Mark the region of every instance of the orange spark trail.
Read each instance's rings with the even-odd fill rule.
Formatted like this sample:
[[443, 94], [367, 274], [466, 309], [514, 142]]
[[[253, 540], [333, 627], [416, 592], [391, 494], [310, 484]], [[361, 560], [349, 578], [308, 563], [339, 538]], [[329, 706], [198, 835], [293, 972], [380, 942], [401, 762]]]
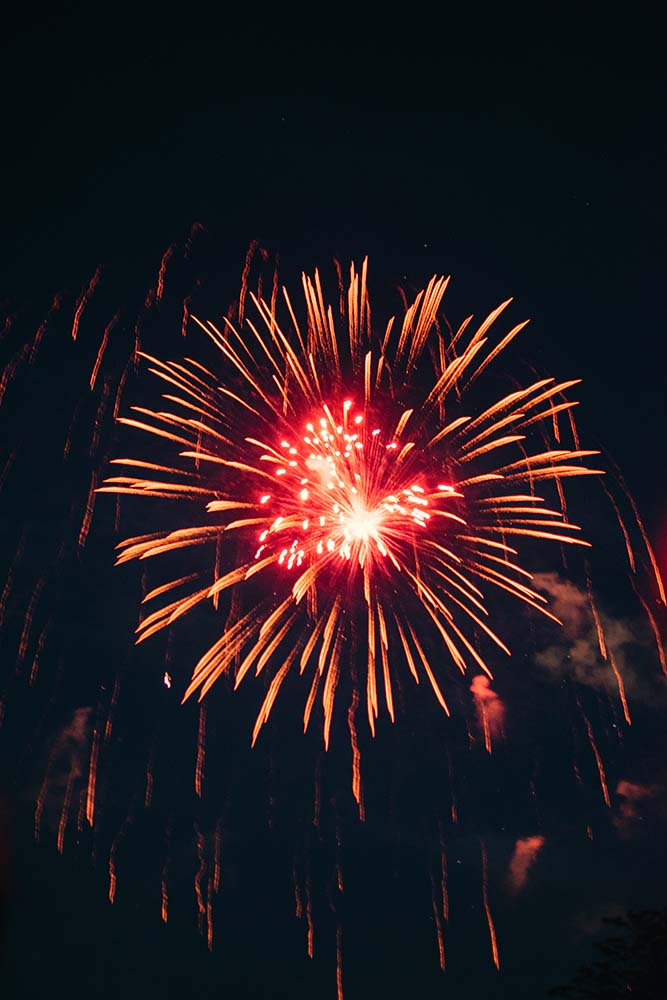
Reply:
[[631, 506], [636, 523], [641, 535], [650, 562], [653, 575], [658, 591], [660, 602], [663, 606], [667, 604], [667, 599], [664, 586], [653, 548], [650, 541], [636, 503], [633, 496], [623, 478], [618, 467], [615, 466], [617, 479]]
[[113, 905], [115, 900], [117, 884], [116, 861], [116, 854], [118, 843], [124, 833], [128, 820], [126, 817], [113, 840], [110, 848], [108, 864], [109, 879], [108, 896], [109, 902]]
[[23, 556], [25, 537], [25, 528], [8, 572], [7, 578], [0, 599], [0, 627], [3, 621], [6, 607], [9, 596], [12, 590], [15, 572], [18, 565]]
[[255, 239], [251, 243], [247, 252], [244, 266], [241, 278], [241, 286], [238, 310], [238, 320], [239, 324], [243, 323], [245, 308], [245, 303], [248, 287], [248, 281], [252, 260], [258, 247], [258, 243]]
[[108, 866], [109, 870], [109, 881], [108, 896], [109, 902], [113, 905], [115, 898], [117, 881], [117, 877], [115, 867], [115, 857], [114, 853], [110, 853]]
[[195, 791], [197, 796], [201, 799], [202, 793], [202, 784], [204, 772], [206, 732], [206, 704], [202, 703], [200, 707], [199, 714], [197, 745], [197, 754], [195, 770]]
[[116, 860], [116, 854], [119, 843], [126, 834], [129, 826], [132, 820], [130, 813], [128, 813], [122, 823], [117, 833], [112, 842], [110, 849], [108, 866], [109, 874], [109, 885], [108, 896], [110, 903], [114, 904], [117, 885]]
[[358, 745], [355, 717], [359, 702], [359, 697], [358, 688], [355, 686], [353, 690], [352, 699], [348, 709], [348, 726], [350, 734], [350, 740], [352, 752], [352, 789], [353, 795], [358, 807], [360, 820], [364, 822], [364, 807], [362, 799], [361, 778], [361, 769], [360, 765], [361, 757]]
[[70, 770], [61, 812], [58, 830], [57, 841], [57, 847], [58, 853], [62, 854], [64, 846], [64, 839], [70, 806], [75, 775], [75, 768], [72, 763]]
[[158, 277], [155, 295], [155, 300], [158, 305], [161, 302], [164, 291], [164, 282], [167, 264], [173, 255], [175, 248], [175, 244], [171, 244], [167, 249], [163, 255], [161, 261]]
[[628, 530], [621, 515], [619, 508], [612, 494], [602, 481], [603, 489], [614, 511], [624, 539], [629, 565], [632, 572], [635, 573], [636, 569], [635, 559]]
[[154, 781], [150, 757], [146, 769], [146, 782], [144, 800], [144, 809], [147, 810], [151, 807], [152, 802], [153, 788]]
[[62, 299], [59, 292], [55, 296], [45, 319], [38, 329], [35, 335], [30, 351], [29, 363], [32, 364], [35, 362], [41, 342], [48, 327], [49, 321], [53, 314], [59, 311], [62, 303]]
[[89, 456], [93, 457], [97, 452], [99, 445], [101, 430], [105, 413], [108, 405], [110, 393], [110, 383], [108, 379], [105, 379], [102, 390], [93, 426], [93, 433], [91, 437], [91, 443], [89, 447]]
[[435, 878], [431, 872], [432, 901], [432, 905], [438, 945], [439, 960], [440, 968], [444, 973], [446, 966], [443, 926], [441, 911], [437, 899]]
[[102, 361], [102, 359], [108, 344], [110, 334], [120, 319], [120, 311], [118, 311], [107, 325], [104, 330], [101, 342], [91, 374], [90, 381], [90, 386], [91, 392], [94, 388]]
[[182, 307], [181, 334], [184, 339], [187, 334], [187, 328], [190, 317], [190, 308], [191, 296], [188, 296], [183, 299]]
[[28, 646], [30, 634], [32, 627], [35, 611], [45, 584], [44, 578], [40, 578], [32, 594], [24, 616], [24, 623], [18, 649], [18, 660], [19, 664], [23, 662]]
[[454, 786], [454, 782], [453, 769], [450, 750], [448, 748], [446, 752], [448, 769], [450, 794], [451, 800], [451, 819], [453, 824], [458, 824], [458, 810]]
[[82, 314], [84, 309], [101, 278], [101, 268], [98, 267], [96, 271], [83, 291], [77, 303], [74, 315], [71, 334], [73, 342], [77, 340], [79, 326]]
[[39, 842], [41, 830], [41, 820], [48, 784], [48, 779], [49, 763], [47, 767], [45, 774], [36, 802], [34, 822], [34, 836], [36, 841]]
[[100, 743], [100, 733], [101, 707], [100, 707], [93, 732], [90, 757], [87, 790], [86, 817], [89, 824], [92, 827], [94, 823], [95, 799], [97, 776], [97, 771]]
[[603, 659], [607, 660], [607, 649], [601, 621], [594, 598], [590, 576], [587, 571], [587, 591], [589, 603], [594, 620], [600, 652]]
[[340, 821], [338, 816], [336, 813], [336, 831], [335, 835], [336, 843], [336, 860], [335, 865], [336, 871], [337, 889], [341, 894], [344, 890], [344, 886], [341, 859], [340, 855], [342, 840], [340, 828]]
[[489, 931], [493, 961], [496, 969], [500, 970], [499, 954], [495, 929], [488, 898], [488, 863], [486, 847], [483, 841], [481, 845], [482, 867], [482, 886], [483, 902], [487, 920]]
[[621, 702], [625, 719], [628, 725], [631, 725], [631, 718], [625, 692], [625, 686], [614, 656], [610, 649], [609, 654], [609, 660], [616, 678]]
[[16, 354], [6, 366], [0, 379], [0, 404], [9, 386], [17, 375], [25, 361], [29, 358], [30, 353], [30, 349], [29, 345], [24, 345], [22, 349]]
[[115, 681], [104, 733], [104, 741], [106, 742], [111, 738], [113, 726], [113, 718], [119, 694], [120, 686], [120, 678], [117, 674]]
[[168, 890], [166, 878], [166, 863], [162, 870], [161, 879], [161, 918], [165, 925], [168, 921]]
[[194, 886], [198, 912], [198, 924], [200, 933], [203, 932], [204, 921], [206, 917], [206, 909], [203, 898], [202, 889], [202, 884], [206, 871], [205, 846], [204, 836], [195, 824], [197, 843], [197, 851], [199, 866], [195, 875]]
[[448, 879], [447, 862], [443, 831], [440, 821], [438, 825], [439, 829], [440, 855], [441, 861], [441, 887], [442, 907], [443, 918], [446, 923], [449, 918], [449, 902], [448, 887], [447, 883]]
[[17, 376], [21, 370], [23, 365], [30, 357], [30, 349], [29, 345], [24, 345], [13, 356], [4, 369], [0, 383], [0, 403], [3, 400], [5, 393], [9, 386]]
[[82, 788], [79, 792], [79, 808], [77, 814], [77, 832], [82, 833], [84, 829], [86, 802], [86, 789]]
[[95, 504], [97, 485], [97, 472], [93, 471], [91, 475], [91, 480], [83, 518], [78, 538], [78, 546], [80, 550], [85, 546], [90, 528]]
[[131, 363], [129, 360], [123, 371], [119, 381], [114, 403], [113, 414], [114, 420], [117, 420], [123, 391]]
[[609, 809], [611, 805], [606, 776], [602, 760], [595, 741], [592, 727], [584, 711], [582, 704], [577, 695], [577, 703], [584, 721], [590, 744], [595, 758], [599, 776], [600, 783], [605, 803]]
[[307, 874], [305, 883], [306, 903], [305, 909], [307, 925], [307, 953], [309, 958], [313, 959], [314, 949], [314, 927], [312, 913], [312, 906], [310, 880], [310, 875]]
[[295, 902], [295, 915], [296, 919], [301, 919], [303, 915], [303, 908], [296, 864], [296, 860], [295, 860], [292, 867]]
[[168, 923], [169, 904], [168, 881], [167, 882], [169, 862], [171, 835], [171, 821], [168, 821], [165, 834], [165, 838], [164, 857], [161, 872], [161, 918], [164, 924]]
[[646, 614], [654, 636], [657, 651], [663, 673], [667, 678], [667, 658], [662, 638], [654, 615], [647, 602], [633, 583], [633, 588]]
[[142, 318], [138, 317], [134, 326], [134, 349], [132, 355], [132, 362], [136, 373], [138, 369], [139, 359], [141, 355], [141, 336]]
[[337, 1000], [343, 1000], [342, 960], [342, 927], [339, 921], [337, 921], [336, 934], [336, 971], [337, 993]]
[[32, 686], [36, 683], [39, 667], [41, 654], [42, 654], [46, 639], [52, 623], [52, 619], [49, 619], [41, 631], [39, 636], [34, 655], [29, 680], [29, 685]]
[[210, 953], [213, 949], [213, 882], [211, 877], [209, 876], [207, 883], [206, 921], [207, 927], [207, 947]]
[[222, 839], [221, 820], [217, 819], [214, 837], [214, 862], [213, 885], [213, 891], [217, 894], [220, 888], [221, 878]]

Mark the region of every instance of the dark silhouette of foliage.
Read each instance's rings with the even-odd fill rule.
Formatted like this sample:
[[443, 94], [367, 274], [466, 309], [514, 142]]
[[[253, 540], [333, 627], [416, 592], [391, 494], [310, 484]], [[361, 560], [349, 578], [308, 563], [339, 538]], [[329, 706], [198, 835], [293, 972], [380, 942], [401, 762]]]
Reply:
[[602, 956], [591, 964], [580, 967], [569, 984], [551, 989], [548, 995], [573, 1000], [664, 1000], [667, 996], [667, 910], [655, 911], [628, 912], [626, 916], [605, 918], [604, 922], [616, 931], [594, 946]]

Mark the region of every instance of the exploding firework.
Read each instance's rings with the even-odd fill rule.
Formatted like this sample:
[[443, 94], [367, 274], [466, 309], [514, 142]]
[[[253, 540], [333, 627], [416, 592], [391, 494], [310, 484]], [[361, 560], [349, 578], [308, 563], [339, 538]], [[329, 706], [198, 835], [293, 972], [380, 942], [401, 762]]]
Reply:
[[[372, 733], [383, 701], [393, 721], [396, 684], [411, 675], [417, 685], [424, 678], [448, 715], [447, 686], [473, 665], [490, 676], [483, 643], [510, 651], [489, 623], [488, 592], [496, 588], [552, 618], [545, 597], [535, 589], [515, 545], [531, 541], [588, 545], [566, 514], [562, 480], [599, 473], [584, 463], [595, 451], [580, 449], [566, 392], [578, 383], [545, 378], [474, 405], [479, 379], [526, 325], [523, 321], [498, 337], [493, 331], [511, 300], [504, 301], [475, 329], [469, 316], [454, 333], [441, 318], [440, 308], [449, 279], [433, 277], [397, 322], [392, 316], [379, 332], [371, 321], [366, 261], [359, 274], [353, 264], [346, 295], [341, 283], [339, 318], [326, 303], [319, 274], [302, 278], [306, 317], [301, 322], [286, 288], [281, 289], [286, 318], [279, 315], [277, 285], [270, 301], [251, 294], [255, 315], [239, 325], [197, 321], [220, 353], [220, 376], [195, 360], [164, 362], [144, 354], [152, 372], [168, 385], [169, 412], [139, 408], [122, 422], [166, 441], [178, 451], [178, 460], [168, 464], [124, 458], [115, 461], [137, 473], [108, 478], [101, 491], [188, 501], [206, 510], [206, 522], [128, 539], [120, 545], [119, 563], [205, 546], [212, 552], [204, 570], [168, 581], [147, 594], [144, 602], [163, 601], [139, 623], [138, 642], [169, 626], [200, 603], [227, 600], [227, 618], [218, 640], [199, 658], [184, 696], [204, 695], [224, 673], [233, 672], [236, 687], [251, 670], [271, 675], [252, 738], [269, 717], [280, 686], [290, 671], [299, 671], [309, 685], [303, 719], [307, 729], [316, 698], [322, 698], [325, 746], [329, 741], [336, 689], [344, 671], [351, 679], [355, 699], [363, 696]], [[570, 417], [572, 447], [561, 444], [560, 416]]]
[[[557, 813], [590, 838], [609, 821], [624, 837], [633, 822], [621, 789], [641, 786], [619, 766], [620, 748], [642, 724], [641, 627], [617, 620], [593, 589], [594, 570], [565, 551], [587, 545], [572, 520], [577, 490], [565, 506], [564, 479], [590, 474], [566, 394], [577, 383], [532, 377], [521, 383], [512, 342], [526, 324], [499, 329], [510, 304], [506, 302], [478, 325], [469, 319], [453, 331], [441, 310], [446, 281], [435, 279], [391, 321], [371, 324], [365, 264], [328, 308], [319, 276], [303, 280], [304, 303], [274, 285], [266, 302], [261, 292], [268, 255], [253, 245], [246, 260], [241, 297], [222, 324], [192, 322], [206, 311], [199, 273], [190, 273], [191, 233], [180, 255], [175, 244], [163, 256], [155, 286], [120, 309], [97, 271], [71, 300], [58, 298], [30, 341], [16, 323], [2, 343], [10, 355], [0, 388], [12, 451], [3, 469], [11, 568], [0, 600], [6, 680], [0, 700], [3, 739], [34, 808], [34, 837], [64, 853], [83, 842], [103, 864], [108, 899], [119, 905], [138, 879], [131, 860], [145, 836], [153, 839], [141, 859], [153, 904], [165, 923], [189, 905], [208, 946], [233, 940], [239, 905], [252, 903], [284, 862], [292, 866], [296, 917], [302, 919], [309, 957], [321, 955], [327, 927], [341, 995], [343, 933], [373, 922], [385, 906], [365, 868], [372, 853], [385, 883], [390, 848], [420, 845], [402, 875], [416, 885], [428, 867], [440, 967], [457, 951], [449, 913], [480, 891], [493, 964], [504, 956], [501, 880], [519, 896], [532, 865], [553, 840], [544, 801], [560, 794], [548, 768], [556, 760], [567, 787]], [[148, 519], [154, 533], [122, 543], [120, 561], [163, 555], [164, 577], [145, 588], [139, 641], [169, 626], [167, 646], [154, 640], [131, 652], [123, 626], [126, 585], [108, 577], [111, 517], [96, 495], [119, 444], [116, 418], [129, 398], [148, 400], [139, 351], [163, 382], [168, 406], [137, 408], [128, 421], [151, 447], [102, 490], [151, 498], [130, 511], [117, 495], [114, 530], [136, 535]], [[666, 673], [657, 617], [664, 593], [645, 530], [618, 473], [601, 481], [619, 523], [631, 577]], [[263, 675], [253, 742], [273, 711], [271, 733], [251, 752], [244, 713], [224, 692], [251, 671]], [[260, 866], [250, 831], [265, 825], [285, 838], [289, 856]], [[510, 814], [517, 859], [506, 876], [495, 832]], [[321, 697], [326, 756], [316, 728], [303, 740], [292, 719], [305, 700], [304, 723], [316, 718]], [[243, 888], [229, 896], [239, 861], [233, 846], [249, 842]], [[206, 645], [189, 687], [181, 672], [201, 634]], [[22, 706], [30, 707], [39, 762], [31, 769]], [[652, 575], [659, 600], [639, 594], [639, 571]], [[38, 453], [40, 474], [52, 484], [47, 505], [33, 478]], [[191, 360], [167, 363], [154, 359], [161, 349], [177, 357], [187, 342]], [[185, 690], [207, 696], [201, 705], [177, 706]], [[512, 669], [504, 641], [512, 646], [522, 669]], [[373, 909], [362, 915], [354, 882]], [[257, 296], [247, 291], [258, 264]], [[66, 358], [68, 377], [53, 383]], [[457, 879], [465, 863], [473, 881]], [[272, 935], [262, 912], [262, 938]]]

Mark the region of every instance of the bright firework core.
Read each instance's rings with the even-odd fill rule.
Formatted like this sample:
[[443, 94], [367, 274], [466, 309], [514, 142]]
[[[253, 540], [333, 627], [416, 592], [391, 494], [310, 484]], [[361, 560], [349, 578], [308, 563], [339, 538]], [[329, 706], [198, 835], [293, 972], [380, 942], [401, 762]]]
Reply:
[[336, 422], [330, 407], [323, 406], [324, 416], [305, 425], [305, 434], [294, 442], [282, 439], [279, 450], [264, 451], [260, 459], [276, 465], [277, 492], [261, 496], [260, 503], [279, 508], [281, 512], [259, 536], [260, 545], [256, 553], [257, 560], [272, 546], [272, 536], [298, 528], [298, 534], [280, 549], [278, 564], [289, 569], [298, 568], [310, 557], [357, 562], [362, 569], [371, 560], [388, 559], [400, 570], [396, 551], [410, 541], [414, 532], [423, 530], [430, 519], [429, 502], [437, 498], [460, 496], [450, 486], [438, 485], [438, 493], [429, 493], [425, 487], [405, 477], [407, 470], [396, 463], [396, 441], [383, 442], [380, 427], [368, 432], [364, 415], [352, 415], [352, 402], [346, 399], [342, 407], [342, 422]]

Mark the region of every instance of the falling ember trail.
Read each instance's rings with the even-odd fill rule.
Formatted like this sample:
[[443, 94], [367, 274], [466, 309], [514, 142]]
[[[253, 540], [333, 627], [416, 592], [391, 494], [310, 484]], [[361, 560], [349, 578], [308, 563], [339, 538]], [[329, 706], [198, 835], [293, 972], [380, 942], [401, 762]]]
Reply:
[[155, 300], [156, 304], [160, 303], [162, 299], [164, 291], [164, 280], [165, 278], [167, 265], [175, 250], [175, 245], [171, 244], [162, 256], [155, 293]]
[[168, 821], [165, 837], [165, 850], [161, 873], [161, 918], [164, 924], [168, 922], [169, 899], [168, 890], [168, 884], [167, 880], [169, 863], [171, 836], [171, 823]]
[[596, 743], [591, 725], [585, 713], [578, 695], [576, 699], [587, 733], [591, 748], [595, 758], [601, 787], [605, 803], [608, 808], [611, 808], [611, 804], [603, 762]]
[[500, 970], [499, 954], [495, 929], [488, 898], [488, 862], [486, 845], [482, 842], [481, 848], [482, 866], [482, 886], [483, 902], [487, 920], [489, 931], [493, 961], [496, 969]]
[[117, 674], [115, 681], [111, 700], [105, 726], [104, 737], [105, 742], [109, 741], [111, 737], [113, 728], [113, 721], [115, 710], [117, 704], [120, 688], [120, 678]]
[[163, 868], [161, 878], [161, 918], [165, 925], [168, 921], [168, 890], [166, 878], [166, 864]]
[[441, 861], [441, 882], [442, 912], [444, 921], [447, 922], [449, 918], [449, 904], [447, 859], [442, 825], [439, 821], [438, 825], [439, 829], [440, 857]]
[[97, 484], [97, 473], [93, 471], [91, 477], [91, 481], [78, 539], [78, 545], [80, 549], [85, 546], [87, 539], [93, 514]]
[[24, 623], [18, 649], [18, 660], [19, 664], [23, 662], [27, 650], [35, 612], [36, 608], [45, 585], [45, 578], [40, 578], [31, 596], [24, 618]]
[[337, 1000], [344, 1000], [343, 990], [342, 967], [342, 928], [340, 922], [337, 920], [336, 935], [336, 971], [337, 993]]
[[147, 810], [151, 808], [152, 801], [154, 781], [151, 758], [149, 758], [146, 769], [146, 782], [144, 800], [144, 809]]
[[664, 644], [654, 615], [645, 599], [638, 590], [636, 586], [634, 586], [635, 591], [646, 614], [655, 640], [656, 648], [663, 673], [667, 678], [667, 657]]
[[182, 309], [181, 332], [182, 337], [185, 338], [187, 334], [187, 328], [190, 317], [190, 296], [188, 296], [183, 300]]
[[206, 911], [207, 933], [207, 947], [210, 953], [213, 949], [213, 879], [209, 876], [207, 883], [207, 896]]
[[98, 376], [103, 356], [106, 350], [108, 343], [110, 334], [120, 318], [120, 311], [118, 311], [107, 325], [104, 331], [93, 368], [91, 372], [90, 383], [91, 392], [94, 389], [97, 377]]
[[356, 713], [359, 703], [359, 693], [356, 684], [353, 690], [352, 699], [348, 711], [348, 726], [350, 734], [350, 742], [352, 753], [352, 789], [353, 795], [358, 807], [360, 821], [364, 822], [365, 817], [364, 806], [362, 797], [361, 776], [361, 757], [359, 749], [356, 727]]
[[307, 925], [307, 955], [312, 960], [314, 952], [314, 928], [312, 912], [312, 905], [310, 879], [309, 873], [306, 877], [305, 887], [306, 903], [305, 909]]
[[79, 326], [82, 314], [90, 297], [99, 283], [101, 276], [101, 268], [98, 268], [83, 291], [77, 303], [73, 320], [71, 335], [73, 342], [77, 340]]
[[431, 872], [432, 900], [432, 905], [438, 945], [439, 960], [440, 968], [444, 972], [446, 968], [446, 964], [443, 929], [443, 923], [441, 909], [438, 903], [436, 889], [436, 883]]
[[197, 745], [197, 754], [195, 770], [195, 791], [197, 796], [201, 799], [202, 793], [202, 784], [204, 772], [206, 729], [206, 703], [202, 703], [199, 710], [198, 734]]
[[213, 884], [213, 892], [217, 894], [220, 888], [221, 878], [222, 841], [221, 818], [216, 823], [214, 838], [214, 861]]
[[303, 907], [296, 863], [296, 858], [295, 858], [292, 869], [295, 901], [295, 919], [301, 919], [303, 915]]
[[57, 847], [58, 853], [63, 854], [64, 840], [70, 806], [75, 775], [75, 769], [72, 764], [69, 774], [59, 823], [57, 841]]
[[194, 886], [198, 912], [198, 924], [200, 933], [202, 933], [206, 916], [206, 909], [203, 898], [202, 885], [206, 872], [205, 843], [204, 837], [198, 827], [196, 829], [197, 851], [199, 866], [195, 875]]
[[613, 654], [610, 649], [609, 654], [609, 660], [617, 682], [619, 692], [619, 696], [622, 704], [625, 719], [628, 725], [631, 725], [631, 718], [627, 701], [623, 679]]
[[29, 684], [32, 688], [36, 682], [40, 663], [40, 659], [42, 654], [47, 636], [53, 620], [49, 619], [43, 628], [39, 636], [34, 655], [29, 678]]
[[87, 790], [86, 813], [86, 817], [89, 824], [92, 827], [94, 823], [95, 799], [98, 761], [100, 742], [100, 720], [98, 711], [98, 719], [94, 727], [90, 758]]

